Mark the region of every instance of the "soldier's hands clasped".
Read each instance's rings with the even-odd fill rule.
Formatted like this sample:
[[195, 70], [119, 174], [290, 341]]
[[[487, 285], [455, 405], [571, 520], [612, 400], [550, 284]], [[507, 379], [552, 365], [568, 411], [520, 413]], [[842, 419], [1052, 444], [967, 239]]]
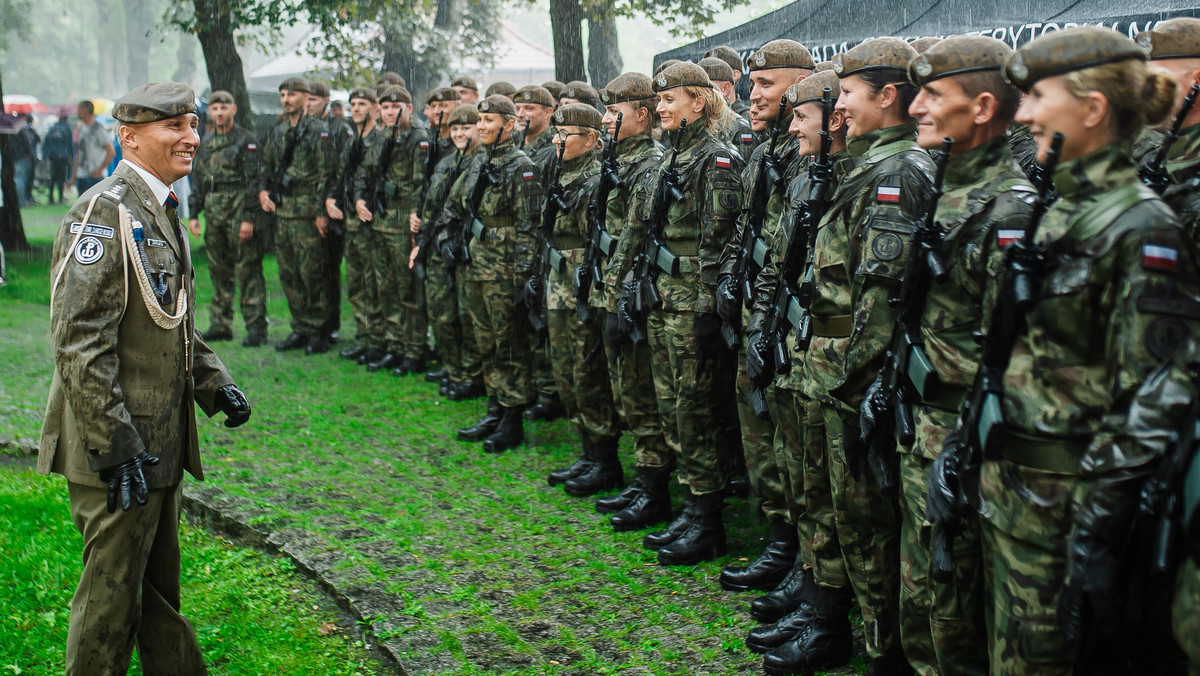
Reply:
[[736, 287], [730, 275], [722, 275], [718, 283], [716, 297], [716, 306], [718, 316], [727, 322], [735, 322], [740, 318], [741, 308], [741, 301], [738, 295]]
[[100, 471], [100, 477], [107, 485], [107, 513], [115, 513], [119, 501], [122, 511], [128, 511], [133, 505], [134, 500], [139, 506], [146, 505], [148, 498], [148, 489], [142, 466], [153, 466], [159, 464], [159, 458], [149, 455], [144, 451], [136, 456], [118, 465]]
[[227, 417], [225, 426], [231, 428], [244, 424], [251, 417], [251, 407], [244, 395], [235, 385], [227, 385], [217, 390], [216, 401], [218, 407]]

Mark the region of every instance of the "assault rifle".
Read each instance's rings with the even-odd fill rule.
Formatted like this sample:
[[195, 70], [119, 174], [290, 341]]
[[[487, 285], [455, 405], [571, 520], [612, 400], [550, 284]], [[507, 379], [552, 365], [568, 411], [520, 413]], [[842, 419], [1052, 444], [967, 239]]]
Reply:
[[680, 273], [680, 259], [664, 245], [663, 238], [672, 202], [683, 201], [684, 194], [680, 186], [682, 179], [676, 169], [680, 140], [689, 122], [684, 118], [672, 144], [672, 156], [670, 162], [660, 173], [653, 200], [645, 246], [637, 262], [635, 278], [636, 288], [633, 313], [638, 323], [643, 323], [649, 312], [662, 306], [662, 299], [656, 285], [660, 273], [665, 272], [673, 277]]
[[1143, 183], [1154, 190], [1160, 195], [1164, 193], [1172, 181], [1166, 167], [1166, 159], [1171, 147], [1178, 137], [1183, 123], [1195, 105], [1200, 94], [1200, 85], [1193, 84], [1173, 122], [1172, 126], [1165, 135], [1161, 145], [1151, 161], [1139, 168], [1139, 177]]
[[[424, 208], [430, 188], [433, 175], [439, 159], [439, 138], [444, 112], [440, 112], [432, 131], [432, 138], [424, 166], [424, 172], [422, 186], [418, 201], [416, 212], [419, 216], [424, 213]], [[419, 279], [425, 279], [429, 245], [431, 241], [426, 233], [427, 229], [424, 226], [414, 239], [414, 243], [418, 248], [418, 254], [413, 266], [414, 275]]]
[[514, 138], [514, 146], [518, 149], [523, 149], [525, 144], [526, 135], [532, 120], [527, 119], [521, 129], [521, 133]]
[[278, 208], [283, 202], [283, 197], [290, 194], [291, 180], [287, 173], [294, 159], [296, 146], [302, 133], [301, 129], [307, 116], [303, 109], [296, 125], [287, 131], [285, 138], [285, 144], [280, 163], [274, 175], [267, 185], [268, 197]]
[[388, 181], [387, 177], [397, 142], [397, 137], [402, 117], [402, 111], [397, 111], [396, 118], [381, 149], [378, 163], [368, 185], [368, 193], [366, 203], [367, 208], [375, 218], [383, 218], [387, 215], [386, 204], [387, 198], [395, 195], [396, 186]]
[[[344, 217], [346, 213], [354, 209], [353, 199], [354, 191], [354, 176], [365, 155], [365, 144], [364, 139], [367, 125], [364, 123], [355, 136], [347, 156], [347, 160], [334, 197], [336, 207], [343, 212], [343, 219], [340, 219], [342, 232], [344, 235]], [[329, 225], [333, 226], [332, 218]], [[366, 234], [369, 238], [369, 228]]]
[[[459, 249], [455, 241], [456, 237], [450, 235], [449, 249], [441, 249], [452, 255], [448, 256], [443, 255], [444, 274], [446, 288], [452, 290], [456, 288], [455, 271], [457, 263], [457, 253]], [[443, 185], [447, 193], [450, 188], [456, 181], [463, 168], [462, 164], [463, 156], [460, 151], [457, 161], [447, 174]], [[437, 241], [435, 237], [437, 231], [431, 230], [425, 234], [425, 243], [431, 246]], [[430, 226], [435, 226], [441, 219], [434, 218]]]
[[616, 241], [606, 229], [607, 204], [611, 191], [622, 186], [617, 159], [616, 148], [624, 113], [617, 113], [615, 129], [610, 142], [605, 148], [601, 158], [599, 183], [594, 199], [588, 209], [590, 232], [585, 245], [582, 262], [574, 271], [572, 282], [572, 294], [576, 300], [576, 312], [581, 322], [587, 323], [591, 321], [591, 314], [588, 303], [593, 286], [599, 288], [604, 277], [600, 265], [600, 255], [610, 256], [615, 249]]
[[497, 132], [497, 136], [490, 150], [483, 148], [487, 155], [487, 159], [481, 163], [480, 172], [477, 180], [473, 186], [469, 202], [469, 210], [462, 222], [461, 246], [459, 259], [466, 264], [470, 264], [469, 244], [474, 237], [482, 241], [487, 229], [477, 215], [482, 201], [484, 191], [491, 185], [498, 183], [499, 177], [497, 170], [491, 161], [495, 148], [499, 144], [502, 132]]
[[536, 337], [539, 341], [547, 335], [547, 325], [543, 313], [545, 309], [545, 293], [548, 271], [552, 269], [565, 276], [566, 272], [566, 257], [554, 246], [553, 231], [559, 212], [568, 210], [569, 206], [564, 200], [564, 190], [559, 181], [561, 175], [565, 143], [561, 143], [558, 148], [553, 165], [546, 178], [546, 199], [538, 228], [539, 234], [539, 255], [535, 260], [532, 275], [526, 283], [518, 302], [525, 307]]

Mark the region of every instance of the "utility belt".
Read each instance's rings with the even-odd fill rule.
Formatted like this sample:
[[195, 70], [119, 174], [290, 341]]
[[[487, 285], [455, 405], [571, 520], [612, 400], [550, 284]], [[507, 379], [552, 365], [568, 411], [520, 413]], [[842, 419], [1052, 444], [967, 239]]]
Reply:
[[1006, 430], [999, 456], [1023, 466], [1046, 471], [1068, 474], [1079, 474], [1081, 467], [1081, 462], [1089, 445], [1086, 440], [1066, 439], [1051, 439], [1026, 435]]
[[811, 315], [814, 336], [826, 338], [844, 338], [850, 336], [853, 328], [853, 315], [820, 316], [816, 315]]
[[515, 235], [516, 231], [513, 218], [509, 216], [497, 217], [499, 216], [486, 216], [473, 219], [471, 226], [471, 232], [472, 236], [475, 240], [483, 242], [486, 236], [490, 233], [496, 238], [503, 234]]

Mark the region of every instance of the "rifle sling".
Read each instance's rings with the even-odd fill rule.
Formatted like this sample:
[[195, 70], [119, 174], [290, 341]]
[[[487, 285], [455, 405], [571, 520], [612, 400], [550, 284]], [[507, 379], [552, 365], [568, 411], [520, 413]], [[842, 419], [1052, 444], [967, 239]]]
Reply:
[[1087, 440], [1049, 439], [1022, 434], [1007, 429], [1000, 453], [1001, 457], [1026, 467], [1052, 472], [1067, 474], [1079, 474], [1081, 470], [1081, 462], [1089, 446]]
[[1073, 217], [1068, 226], [1067, 232], [1080, 241], [1086, 241], [1099, 234], [1130, 208], [1147, 199], [1157, 199], [1157, 195], [1141, 183], [1137, 182], [1127, 184], [1103, 195]]

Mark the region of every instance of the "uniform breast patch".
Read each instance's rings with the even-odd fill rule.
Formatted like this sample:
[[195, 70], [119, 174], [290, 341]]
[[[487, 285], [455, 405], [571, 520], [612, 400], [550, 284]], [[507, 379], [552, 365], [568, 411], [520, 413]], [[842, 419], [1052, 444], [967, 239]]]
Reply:
[[81, 239], [76, 246], [74, 252], [75, 259], [82, 265], [89, 265], [94, 263], [104, 256], [104, 247], [102, 242], [94, 236], [86, 236]]
[[1146, 329], [1144, 336], [1145, 345], [1152, 356], [1161, 360], [1168, 359], [1185, 342], [1189, 335], [1188, 327], [1181, 320], [1171, 317], [1160, 317], [1152, 321]]
[[148, 238], [147, 237], [146, 244], [151, 247], [164, 248], [167, 246], [167, 241], [163, 240]]
[[90, 235], [102, 237], [108, 239], [112, 239], [116, 231], [111, 227], [94, 224], [88, 224], [85, 226], [78, 222], [71, 224], [70, 231], [73, 234], [78, 234], [82, 228], [84, 235]]

